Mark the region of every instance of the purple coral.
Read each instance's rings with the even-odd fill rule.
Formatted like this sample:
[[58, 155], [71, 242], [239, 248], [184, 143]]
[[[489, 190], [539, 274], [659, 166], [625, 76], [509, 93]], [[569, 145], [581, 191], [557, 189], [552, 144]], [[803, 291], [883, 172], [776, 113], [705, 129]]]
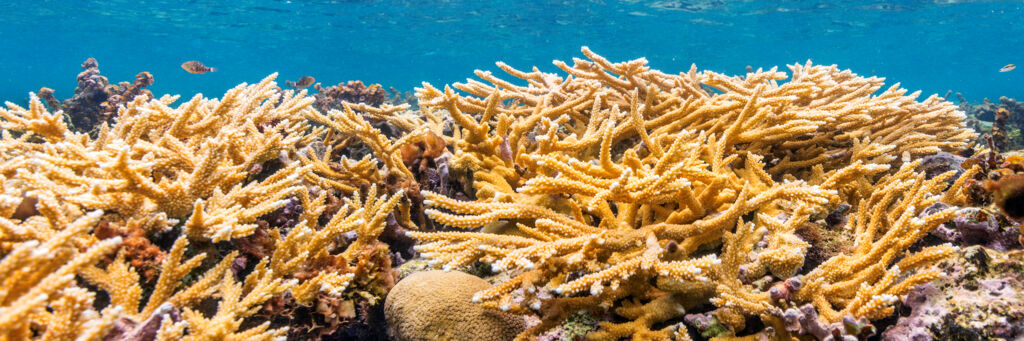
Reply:
[[171, 303], [163, 303], [144, 321], [140, 323], [124, 317], [115, 320], [110, 332], [102, 339], [105, 341], [144, 341], [155, 340], [158, 332], [165, 318], [170, 320], [172, 323], [180, 321], [180, 315], [178, 309], [174, 307]]
[[960, 209], [952, 222], [938, 226], [931, 234], [943, 240], [963, 245], [983, 245], [990, 248], [1002, 251], [1020, 248], [1020, 244], [1017, 240], [1019, 233], [1019, 225], [997, 215], [982, 208], [969, 207]]
[[868, 322], [865, 318], [855, 319], [849, 316], [844, 316], [841, 322], [827, 324], [821, 321], [815, 307], [809, 303], [798, 308], [790, 308], [781, 313], [787, 331], [798, 334], [811, 336], [820, 341], [851, 341], [866, 340], [875, 333], [875, 327]]
[[980, 246], [973, 246], [964, 249], [951, 259], [938, 265], [947, 275], [935, 282], [918, 286], [906, 296], [902, 303], [911, 309], [910, 315], [900, 318], [897, 323], [882, 334], [882, 340], [902, 340], [925, 341], [937, 339], [960, 339], [969, 340], [992, 339], [1018, 340], [1024, 338], [1024, 294], [1021, 290], [1024, 285], [1024, 262], [1012, 253], [988, 249]]
[[951, 183], [965, 170], [960, 166], [966, 159], [963, 157], [945, 152], [940, 152], [924, 157], [918, 167], [918, 171], [923, 171], [928, 179], [929, 179], [949, 171], [956, 171], [956, 175], [950, 178], [947, 182]]
[[154, 77], [149, 72], [142, 72], [136, 75], [136, 79], [132, 82], [121, 82], [116, 85], [109, 83], [108, 79], [100, 74], [97, 61], [93, 58], [88, 58], [81, 66], [83, 70], [77, 77], [78, 84], [74, 91], [73, 97], [60, 102], [54, 96], [54, 90], [45, 87], [39, 90], [39, 97], [53, 110], [60, 110], [70, 117], [72, 127], [80, 131], [89, 131], [99, 124], [108, 122], [117, 115], [117, 108], [141, 96], [152, 99], [152, 93], [144, 88], [153, 85]]

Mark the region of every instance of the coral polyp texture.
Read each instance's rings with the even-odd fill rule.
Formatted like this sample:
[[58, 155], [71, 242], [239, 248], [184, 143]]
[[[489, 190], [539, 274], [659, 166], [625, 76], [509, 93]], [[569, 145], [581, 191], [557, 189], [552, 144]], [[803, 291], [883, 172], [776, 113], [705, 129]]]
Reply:
[[[978, 134], [965, 127], [965, 115], [955, 104], [831, 66], [807, 63], [731, 76], [692, 67], [678, 75], [652, 69], [644, 59], [614, 63], [583, 47], [584, 59], [553, 63], [561, 72], [523, 71], [498, 62], [507, 77], [477, 70], [475, 79], [440, 88], [426, 83], [416, 91], [416, 107], [390, 104], [380, 86], [356, 82], [320, 89], [319, 95], [279, 88], [273, 74], [257, 83], [238, 85], [220, 98], [152, 96], [142, 90], [151, 76], [123, 86], [104, 104], [73, 101], [77, 111], [104, 114], [89, 131], [71, 129], [76, 118], [48, 94], [21, 106], [8, 102], [0, 116], [0, 339], [164, 340], [383, 339], [389, 329], [395, 337], [421, 338], [487, 330], [435, 315], [453, 302], [417, 306], [452, 296], [426, 274], [408, 276], [398, 284], [399, 270], [430, 268], [488, 276], [486, 281], [459, 273], [471, 286], [457, 290], [459, 310], [506, 321], [488, 337], [528, 339], [585, 334], [590, 340], [789, 339], [862, 339], [879, 334], [909, 293], [922, 293], [952, 268], [946, 258], [963, 253], [956, 244], [996, 245], [1011, 252], [1020, 229], [1006, 227], [1001, 212], [1018, 212], [1017, 168], [1006, 168], [992, 149], [975, 151]], [[920, 335], [921, 323], [904, 322], [899, 327]], [[999, 207], [968, 208], [993, 201]]]
[[[487, 306], [523, 314], [537, 314], [541, 321], [518, 337], [525, 340], [555, 326], [581, 308], [613, 311], [624, 322], [603, 322], [590, 339], [689, 339], [685, 325], [675, 322], [690, 310], [709, 303], [715, 307], [714, 317], [737, 335], [756, 317], [778, 337], [811, 333], [785, 323], [785, 310], [811, 303], [824, 325], [840, 322], [844, 317], [878, 319], [889, 316], [902, 294], [941, 275], [928, 267], [957, 249], [949, 245], [929, 246], [908, 254], [909, 248], [942, 223], [953, 219], [954, 209], [925, 210], [936, 203], [955, 204], [964, 200], [956, 185], [945, 191], [956, 172], [947, 172], [930, 179], [916, 172], [914, 159], [934, 153], [962, 151], [976, 135], [963, 125], [964, 114], [939, 96], [922, 99], [895, 84], [883, 90], [883, 79], [810, 63], [790, 65], [791, 76], [772, 68], [733, 77], [692, 67], [687, 73], [669, 74], [649, 68], [644, 58], [615, 64], [584, 47], [585, 59], [554, 63], [566, 75], [518, 70], [500, 62], [497, 66], [516, 80], [505, 80], [483, 70], [475, 73], [480, 78], [440, 89], [428, 84], [417, 90], [421, 111], [446, 110], [458, 127], [454, 132], [452, 171], [472, 173], [477, 200], [463, 202], [425, 191], [426, 214], [441, 224], [472, 231], [410, 232], [423, 256], [444, 269], [458, 269], [482, 262], [513, 277], [473, 297]], [[845, 232], [853, 246], [811, 270], [803, 267], [810, 244], [796, 233], [803, 228], [824, 229], [819, 220], [843, 203], [856, 208]], [[799, 288], [781, 286], [785, 280], [796, 280]]]

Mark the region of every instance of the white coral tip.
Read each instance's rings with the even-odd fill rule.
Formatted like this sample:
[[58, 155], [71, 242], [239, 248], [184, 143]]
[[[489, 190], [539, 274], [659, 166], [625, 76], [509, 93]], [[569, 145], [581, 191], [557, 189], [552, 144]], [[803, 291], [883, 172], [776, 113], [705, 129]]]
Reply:
[[535, 264], [531, 261], [525, 258], [522, 265], [524, 269], [529, 269], [527, 270], [533, 269], [535, 268]]

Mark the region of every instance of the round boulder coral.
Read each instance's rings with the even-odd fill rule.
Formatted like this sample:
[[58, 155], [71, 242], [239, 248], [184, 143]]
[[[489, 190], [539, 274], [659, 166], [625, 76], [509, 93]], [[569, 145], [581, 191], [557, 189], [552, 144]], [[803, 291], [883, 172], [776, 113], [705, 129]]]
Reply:
[[393, 340], [511, 340], [525, 329], [525, 322], [522, 317], [486, 308], [479, 304], [471, 301], [476, 292], [489, 288], [490, 284], [480, 278], [461, 272], [447, 272], [435, 270], [415, 273], [401, 280], [388, 294], [385, 303], [385, 314], [388, 325], [388, 332]]

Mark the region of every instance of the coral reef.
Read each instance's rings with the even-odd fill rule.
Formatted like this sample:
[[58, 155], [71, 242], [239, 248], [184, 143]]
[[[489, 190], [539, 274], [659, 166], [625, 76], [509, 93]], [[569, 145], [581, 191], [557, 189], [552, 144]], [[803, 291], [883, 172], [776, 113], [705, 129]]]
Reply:
[[1004, 215], [983, 208], [967, 207], [957, 211], [956, 216], [953, 220], [936, 228], [931, 234], [941, 239], [959, 245], [982, 245], [995, 250], [1006, 251], [1022, 247], [1018, 240], [1020, 234], [1019, 225], [1012, 223]]
[[410, 106], [410, 108], [414, 109], [418, 108], [418, 100], [413, 91], [407, 91], [403, 92], [393, 87], [389, 87], [388, 91], [390, 95], [386, 102], [392, 105], [401, 105], [406, 104]]
[[[194, 98], [175, 107], [176, 95], [152, 99], [139, 95], [118, 110], [116, 124], [101, 125], [94, 136], [70, 130], [60, 113], [50, 113], [33, 93], [28, 109], [11, 104], [0, 112], [2, 131], [0, 247], [5, 285], [0, 312], [0, 336], [6, 339], [83, 337], [117, 339], [180, 339], [191, 340], [307, 338], [308, 327], [325, 320], [337, 322], [350, 317], [352, 308], [378, 306], [395, 281], [389, 246], [379, 240], [404, 197], [402, 190], [386, 194], [375, 184], [341, 193], [329, 186], [327, 177], [314, 177], [315, 164], [302, 155], [316, 154], [316, 143], [339, 141], [329, 127], [311, 126], [305, 117], [313, 112], [313, 99], [304, 92], [281, 91], [270, 76], [255, 85], [242, 84], [218, 99]], [[274, 308], [311, 311], [315, 320], [269, 314]], [[341, 323], [335, 323], [323, 335], [337, 332]], [[375, 170], [376, 159], [362, 160]], [[399, 159], [398, 152], [390, 152], [388, 160]], [[344, 205], [328, 205], [328, 197]]]
[[[915, 286], [940, 276], [926, 267], [957, 250], [949, 245], [930, 246], [907, 256], [910, 246], [955, 214], [953, 208], [922, 215], [922, 210], [935, 202], [963, 200], [960, 191], [943, 192], [955, 174], [949, 171], [929, 180], [913, 171], [919, 163], [904, 162], [941, 151], [960, 151], [976, 136], [963, 126], [963, 112], [935, 95], [922, 101], [895, 85], [873, 96], [884, 85], [880, 78], [864, 78], [832, 66], [791, 65], [791, 81], [775, 69], [731, 77], [708, 71], [671, 75], [648, 68], [644, 59], [615, 64], [584, 48], [588, 60], [576, 59], [574, 65], [555, 62], [569, 76], [520, 71], [499, 62], [500, 69], [529, 85], [519, 86], [483, 71], [475, 72], [482, 80], [459, 84], [441, 90], [427, 84], [417, 91], [422, 111], [446, 110], [456, 123], [452, 171], [472, 173], [477, 201], [461, 201], [425, 191], [428, 216], [444, 225], [466, 229], [482, 227], [479, 232], [410, 232], [424, 256], [445, 269], [460, 269], [482, 261], [514, 278], [475, 295], [474, 300], [510, 312], [539, 315], [542, 322], [518, 336], [523, 340], [555, 326], [580, 308], [614, 311], [624, 322], [603, 322], [590, 339], [689, 337], [680, 317], [701, 304], [713, 304], [716, 318], [738, 336], [752, 315], [781, 334], [784, 309], [811, 303], [825, 324], [839, 322], [845, 317], [877, 319], [890, 315], [897, 300]], [[855, 238], [851, 253], [835, 255], [814, 269], [801, 269], [809, 245], [793, 231], [844, 202], [856, 207], [849, 230]], [[804, 286], [778, 302], [750, 282], [768, 275], [769, 283], [800, 274]], [[702, 83], [718, 90], [710, 93], [702, 89]]]
[[812, 336], [817, 340], [828, 340], [832, 341], [845, 340], [853, 340], [866, 341], [871, 336], [875, 335], [875, 328], [863, 317], [859, 320], [855, 320], [848, 316], [844, 317], [842, 321], [833, 323], [829, 325], [824, 325], [819, 318], [817, 311], [813, 305], [808, 304], [798, 308], [791, 308], [786, 310], [782, 315], [786, 325], [786, 331], [800, 335]]
[[375, 107], [379, 106], [391, 98], [387, 92], [378, 84], [366, 85], [361, 81], [350, 81], [333, 86], [323, 87], [318, 83], [313, 86], [318, 93], [314, 95], [315, 100], [314, 107], [322, 112], [327, 112], [332, 109], [339, 110], [343, 109], [342, 103], [363, 104]]
[[960, 93], [956, 93], [959, 103], [959, 107], [968, 115], [967, 124], [978, 131], [987, 131], [994, 138], [997, 151], [1002, 152], [1024, 149], [1024, 105], [1012, 98], [1000, 97], [998, 105], [985, 98], [981, 104], [973, 104], [967, 101]]
[[[993, 132], [980, 143], [960, 108], [937, 96], [923, 97], [880, 79], [810, 62], [731, 76], [696, 68], [675, 75], [651, 68], [644, 59], [614, 63], [583, 47], [583, 58], [554, 63], [562, 72], [523, 71], [498, 63], [513, 81], [477, 70], [478, 79], [439, 88], [425, 82], [412, 98], [357, 81], [307, 92], [279, 88], [273, 76], [229, 90], [222, 98], [153, 96], [144, 90], [152, 76], [110, 87], [92, 61], [85, 64], [76, 97], [61, 104], [50, 93], [31, 94], [27, 108], [9, 103], [0, 116], [0, 339], [212, 340], [235, 339], [394, 339], [697, 339], [860, 340], [882, 338], [1020, 337], [1020, 219], [1024, 219], [1024, 157], [998, 152], [1015, 144], [1015, 101], [993, 109]], [[79, 123], [73, 112], [89, 112]]]
[[72, 129], [79, 131], [89, 131], [95, 129], [98, 125], [109, 123], [116, 114], [119, 108], [139, 97], [147, 99], [153, 99], [152, 93], [144, 88], [153, 85], [154, 77], [148, 72], [142, 72], [138, 74], [133, 82], [121, 82], [117, 84], [110, 84], [105, 76], [100, 75], [97, 61], [93, 58], [88, 58], [81, 66], [83, 70], [77, 77], [78, 84], [74, 91], [74, 96], [61, 102], [54, 97], [54, 90], [44, 87], [39, 90], [38, 95], [53, 111], [61, 111], [69, 117]]
[[1024, 337], [1024, 294], [1021, 290], [1024, 286], [1024, 258], [1020, 251], [1005, 252], [974, 246], [963, 249], [954, 256], [937, 264], [947, 275], [932, 283], [919, 286], [912, 291], [904, 301], [910, 312], [908, 316], [900, 319], [899, 323], [882, 333], [882, 340], [911, 340], [920, 341], [949, 339], [962, 340], [1014, 340]]
[[581, 339], [591, 332], [596, 331], [598, 327], [598, 320], [591, 315], [588, 311], [582, 310], [572, 315], [568, 318], [560, 325], [537, 337], [538, 341], [572, 341]]
[[404, 279], [388, 294], [385, 305], [385, 312], [389, 326], [388, 331], [393, 340], [508, 340], [521, 332], [526, 327], [523, 317], [503, 312], [489, 310], [470, 301], [474, 294], [492, 286], [478, 277], [456, 271], [449, 272], [434, 270], [418, 272]]

